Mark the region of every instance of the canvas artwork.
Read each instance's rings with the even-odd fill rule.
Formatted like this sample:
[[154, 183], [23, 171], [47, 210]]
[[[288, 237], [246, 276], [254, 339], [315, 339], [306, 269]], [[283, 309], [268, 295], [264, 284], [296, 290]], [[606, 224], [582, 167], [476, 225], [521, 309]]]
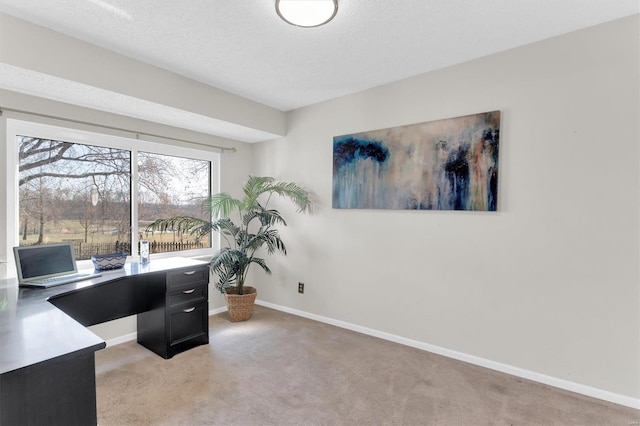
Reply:
[[334, 137], [333, 144], [333, 207], [341, 209], [399, 209], [497, 211], [500, 111], [489, 112], [447, 119]]

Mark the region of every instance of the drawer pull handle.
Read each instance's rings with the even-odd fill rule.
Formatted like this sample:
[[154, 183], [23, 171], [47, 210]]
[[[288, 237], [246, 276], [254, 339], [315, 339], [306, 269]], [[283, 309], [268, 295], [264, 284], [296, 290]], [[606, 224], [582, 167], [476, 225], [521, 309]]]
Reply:
[[192, 275], [197, 271], [193, 270], [195, 271], [184, 272], [185, 275]]
[[195, 309], [195, 307], [190, 307], [192, 308], [184, 309], [183, 310], [184, 313], [189, 313], [194, 311]]
[[195, 290], [196, 289], [191, 289], [189, 290], [185, 290], [184, 289], [183, 294], [192, 294]]

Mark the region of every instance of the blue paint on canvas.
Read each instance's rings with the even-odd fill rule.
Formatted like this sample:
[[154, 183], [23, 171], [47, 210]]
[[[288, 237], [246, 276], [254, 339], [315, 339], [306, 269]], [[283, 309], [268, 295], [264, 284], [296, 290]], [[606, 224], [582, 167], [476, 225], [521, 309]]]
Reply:
[[[381, 184], [384, 180], [384, 174], [390, 153], [381, 141], [371, 140], [349, 136], [334, 138], [334, 183], [336, 178], [340, 181], [343, 191], [336, 193], [334, 184], [334, 207], [337, 199], [339, 204], [351, 206], [353, 200], [356, 199], [363, 203], [381, 208], [384, 207], [377, 204], [375, 200], [381, 200], [385, 197], [380, 195], [385, 192], [385, 187]], [[362, 177], [366, 180], [366, 184], [362, 181]]]
[[382, 164], [389, 157], [389, 150], [379, 141], [369, 141], [356, 139], [347, 135], [346, 137], [334, 139], [334, 162], [340, 167], [350, 163], [353, 164], [356, 159], [367, 159], [369, 158]]
[[500, 122], [500, 111], [479, 114], [412, 125], [334, 137], [333, 208], [415, 209], [448, 210], [478, 210], [497, 211], [499, 130]]

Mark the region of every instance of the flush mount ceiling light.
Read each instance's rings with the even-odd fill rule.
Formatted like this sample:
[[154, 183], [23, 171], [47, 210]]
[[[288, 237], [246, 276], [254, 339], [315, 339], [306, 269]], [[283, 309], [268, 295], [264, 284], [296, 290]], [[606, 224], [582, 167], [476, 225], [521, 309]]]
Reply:
[[338, 5], [337, 0], [276, 0], [275, 5], [277, 14], [286, 22], [292, 25], [308, 28], [309, 27], [317, 27], [325, 24], [332, 20], [336, 15], [338, 10]]

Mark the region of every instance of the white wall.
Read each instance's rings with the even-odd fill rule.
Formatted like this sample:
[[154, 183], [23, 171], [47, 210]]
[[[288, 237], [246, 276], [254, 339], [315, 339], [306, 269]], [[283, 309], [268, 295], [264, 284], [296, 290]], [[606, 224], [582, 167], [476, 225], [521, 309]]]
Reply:
[[167, 106], [278, 135], [284, 135], [285, 120], [283, 112], [267, 106], [141, 62], [5, 14], [0, 13], [0, 63], [52, 76]]
[[[320, 210], [313, 216], [295, 216], [290, 208], [283, 206], [291, 225], [283, 234], [290, 256], [272, 260], [272, 277], [257, 272], [251, 277], [264, 301], [366, 327], [636, 399], [640, 398], [639, 183], [639, 18], [635, 16], [294, 111], [289, 113], [287, 137], [255, 146], [255, 172], [294, 181], [315, 192]], [[502, 110], [498, 213], [430, 211], [332, 210], [332, 136], [493, 110]], [[305, 295], [297, 295], [297, 281], [306, 282]]]

